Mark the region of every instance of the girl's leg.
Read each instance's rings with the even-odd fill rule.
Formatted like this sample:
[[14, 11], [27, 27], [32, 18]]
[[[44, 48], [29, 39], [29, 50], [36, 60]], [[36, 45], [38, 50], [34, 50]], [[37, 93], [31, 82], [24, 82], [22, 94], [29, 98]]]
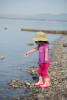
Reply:
[[48, 71], [49, 63], [43, 63], [42, 70], [42, 74], [44, 78], [49, 78]]
[[37, 86], [41, 86], [39, 85], [43, 84], [43, 80], [42, 73], [42, 64], [40, 62], [38, 69], [39, 77], [39, 81], [33, 85]]
[[42, 72], [44, 80], [45, 83], [42, 85], [39, 86], [45, 88], [50, 86], [50, 80], [49, 76], [47, 72], [48, 71], [49, 63], [45, 63], [44, 65], [43, 63]]

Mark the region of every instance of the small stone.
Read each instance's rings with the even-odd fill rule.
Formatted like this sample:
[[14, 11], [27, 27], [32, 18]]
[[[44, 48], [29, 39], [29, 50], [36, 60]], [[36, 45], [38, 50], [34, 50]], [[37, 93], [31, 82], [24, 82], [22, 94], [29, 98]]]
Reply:
[[13, 85], [10, 87], [14, 88], [18, 88], [18, 86], [17, 85]]
[[4, 60], [5, 57], [4, 56], [0, 56], [0, 60]]
[[64, 42], [63, 47], [67, 47], [67, 43], [65, 43]]
[[26, 82], [26, 85], [30, 86], [30, 83], [28, 82]]
[[19, 96], [16, 100], [20, 100]]
[[26, 44], [29, 46], [33, 46], [35, 44], [31, 42]]
[[7, 30], [9, 28], [6, 27], [3, 29]]

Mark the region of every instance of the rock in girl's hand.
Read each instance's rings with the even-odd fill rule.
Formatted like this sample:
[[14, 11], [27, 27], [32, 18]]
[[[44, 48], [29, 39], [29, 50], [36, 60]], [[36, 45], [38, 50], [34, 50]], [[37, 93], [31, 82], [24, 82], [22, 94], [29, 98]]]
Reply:
[[25, 52], [24, 57], [27, 57], [28, 55], [28, 53], [26, 53]]

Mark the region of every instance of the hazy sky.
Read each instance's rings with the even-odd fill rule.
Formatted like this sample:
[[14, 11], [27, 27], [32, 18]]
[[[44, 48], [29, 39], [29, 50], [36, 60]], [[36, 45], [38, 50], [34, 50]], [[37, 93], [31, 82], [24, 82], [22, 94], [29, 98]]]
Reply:
[[10, 16], [15, 16], [18, 15], [16, 16], [29, 15], [27, 16], [31, 15], [34, 15], [42, 13], [49, 13], [56, 14], [63, 13], [67, 13], [67, 0], [0, 0], [0, 16], [3, 16], [1, 15], [6, 16], [12, 15]]

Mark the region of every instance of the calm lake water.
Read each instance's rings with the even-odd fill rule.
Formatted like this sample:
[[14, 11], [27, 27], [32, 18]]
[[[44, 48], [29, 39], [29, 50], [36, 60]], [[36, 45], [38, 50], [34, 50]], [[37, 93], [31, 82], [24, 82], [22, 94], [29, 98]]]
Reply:
[[[9, 100], [8, 98], [18, 97], [22, 95], [24, 90], [25, 89], [21, 89], [13, 90], [15, 89], [10, 89], [7, 83], [12, 80], [16, 78], [19, 78], [21, 80], [26, 81], [24, 80], [32, 81], [32, 76], [27, 73], [26, 69], [29, 67], [33, 66], [37, 66], [38, 58], [38, 52], [34, 53], [33, 54], [28, 56], [29, 57], [24, 57], [24, 53], [29, 50], [37, 46], [36, 45], [35, 43], [34, 46], [28, 46], [27, 43], [29, 42], [33, 42], [34, 44], [34, 41], [32, 41], [33, 36], [34, 38], [35, 32], [24, 32], [20, 31], [21, 28], [25, 28], [42, 29], [53, 29], [66, 30], [67, 26], [67, 23], [55, 22], [47, 22], [43, 21], [45, 22], [34, 21], [16, 20], [12, 20], [0, 19], [0, 56], [5, 56], [5, 59], [4, 60], [0, 60], [0, 100]], [[53, 44], [53, 42], [61, 37], [60, 33], [59, 35], [53, 34], [46, 34], [47, 38], [49, 39], [50, 45], [50, 57], [51, 55]], [[7, 29], [4, 28], [7, 27]]]

